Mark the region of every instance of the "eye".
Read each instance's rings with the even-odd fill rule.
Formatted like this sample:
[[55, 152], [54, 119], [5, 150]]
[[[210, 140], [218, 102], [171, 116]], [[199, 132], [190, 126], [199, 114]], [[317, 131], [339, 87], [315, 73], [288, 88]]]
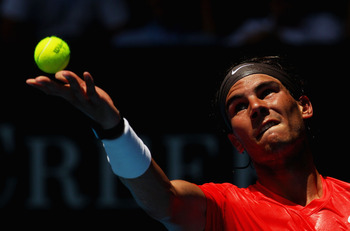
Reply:
[[232, 104], [228, 107], [228, 113], [231, 119], [233, 117], [240, 112], [248, 108], [248, 104], [243, 102], [240, 103]]
[[262, 99], [263, 99], [269, 95], [273, 93], [276, 93], [276, 90], [272, 88], [268, 88], [264, 90], [261, 92], [261, 93], [259, 98]]
[[235, 109], [235, 114], [236, 114], [241, 111], [247, 109], [248, 105], [245, 103], [239, 103], [234, 107]]

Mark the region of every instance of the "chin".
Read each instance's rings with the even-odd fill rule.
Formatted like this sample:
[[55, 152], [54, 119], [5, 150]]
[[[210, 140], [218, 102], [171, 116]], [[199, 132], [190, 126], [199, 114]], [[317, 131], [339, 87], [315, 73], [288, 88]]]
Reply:
[[273, 132], [274, 133], [267, 134], [260, 140], [258, 144], [260, 147], [260, 151], [262, 156], [269, 156], [273, 159], [276, 158], [276, 155], [281, 156], [282, 154], [282, 156], [286, 155], [287, 156], [291, 153], [295, 146], [296, 145], [295, 141], [296, 140], [291, 137], [284, 134], [280, 134]]
[[260, 141], [257, 143], [261, 146], [266, 147], [270, 147], [268, 151], [272, 151], [273, 147], [278, 148], [282, 148], [280, 147], [284, 146], [287, 142], [288, 144], [290, 139], [283, 134], [279, 134], [275, 132], [272, 132], [268, 134], [264, 134], [264, 135]]

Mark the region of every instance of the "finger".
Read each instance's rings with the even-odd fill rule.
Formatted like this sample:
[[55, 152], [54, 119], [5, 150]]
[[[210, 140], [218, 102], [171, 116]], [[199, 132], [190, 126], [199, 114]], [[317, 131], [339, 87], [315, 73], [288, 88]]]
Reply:
[[28, 85], [36, 87], [38, 84], [36, 80], [34, 79], [27, 79], [26, 82]]
[[[43, 85], [45, 85], [43, 81], [42, 83], [39, 79], [42, 77], [38, 77], [34, 79], [27, 79], [26, 82], [27, 84], [40, 90], [46, 93], [46, 94], [50, 94], [49, 93], [45, 86]], [[44, 80], [46, 81], [45, 78]]]
[[81, 100], [86, 98], [84, 89], [86, 85], [84, 81], [78, 76], [74, 73], [69, 71], [64, 71], [63, 70], [62, 75], [67, 80], [69, 84], [71, 89], [71, 93], [76, 97]]
[[55, 76], [56, 79], [64, 83], [69, 83], [67, 79], [63, 76], [63, 71], [60, 71], [56, 73]]
[[65, 70], [55, 73], [59, 76], [61, 75], [69, 81], [74, 81], [78, 83], [79, 84], [80, 84], [84, 83], [83, 79], [82, 79], [77, 75], [73, 72]]
[[32, 86], [38, 89], [43, 91], [47, 94], [51, 95], [62, 96], [62, 97], [66, 95], [67, 93], [67, 87], [57, 83], [49, 78], [45, 76], [40, 76], [33, 79], [28, 79], [26, 82], [27, 84]]
[[37, 86], [42, 84], [40, 83], [50, 82], [50, 79], [48, 77], [44, 76], [39, 76], [37, 77], [32, 79], [28, 79], [27, 78], [26, 83], [32, 86], [35, 86], [33, 85]]
[[83, 74], [86, 86], [86, 93], [88, 98], [90, 99], [94, 99], [97, 95], [94, 82], [93, 78], [89, 72], [84, 72], [84, 74]]

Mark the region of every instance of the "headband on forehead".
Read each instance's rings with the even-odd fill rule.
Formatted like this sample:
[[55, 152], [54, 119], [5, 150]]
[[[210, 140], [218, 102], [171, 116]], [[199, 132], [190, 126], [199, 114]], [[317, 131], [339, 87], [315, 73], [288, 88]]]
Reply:
[[230, 89], [235, 83], [241, 79], [250, 75], [257, 74], [265, 74], [275, 78], [279, 80], [290, 92], [293, 97], [297, 97], [300, 92], [300, 88], [297, 85], [286, 72], [271, 65], [262, 63], [243, 63], [231, 69], [229, 73], [226, 76], [221, 85], [220, 89], [218, 93], [218, 98], [219, 108], [222, 115], [224, 119], [225, 123], [232, 133], [231, 125], [227, 117], [226, 112], [226, 99]]

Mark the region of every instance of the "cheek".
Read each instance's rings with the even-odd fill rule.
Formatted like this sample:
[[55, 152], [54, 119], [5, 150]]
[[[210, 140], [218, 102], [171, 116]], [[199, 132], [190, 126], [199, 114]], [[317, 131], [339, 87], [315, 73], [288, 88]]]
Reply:
[[270, 103], [271, 108], [273, 108], [280, 114], [286, 116], [284, 117], [288, 117], [291, 115], [295, 115], [297, 114], [301, 116], [301, 113], [298, 102], [288, 93], [284, 91], [282, 91], [278, 94], [279, 95], [273, 99]]
[[238, 117], [236, 116], [235, 118], [231, 120], [231, 123], [234, 133], [238, 139], [242, 142], [244, 142], [247, 138], [251, 132], [252, 128], [251, 129], [251, 124], [250, 120], [248, 120], [242, 117]]
[[[293, 130], [298, 130], [303, 126], [303, 122], [302, 113], [300, 110], [298, 103], [291, 96], [289, 97], [283, 97], [279, 100], [277, 100], [276, 104], [275, 104], [279, 114], [280, 114], [285, 121], [284, 122]], [[279, 107], [276, 105], [284, 105], [283, 107]]]

